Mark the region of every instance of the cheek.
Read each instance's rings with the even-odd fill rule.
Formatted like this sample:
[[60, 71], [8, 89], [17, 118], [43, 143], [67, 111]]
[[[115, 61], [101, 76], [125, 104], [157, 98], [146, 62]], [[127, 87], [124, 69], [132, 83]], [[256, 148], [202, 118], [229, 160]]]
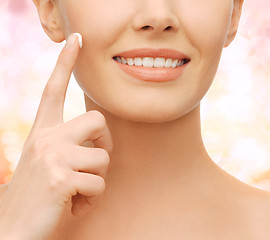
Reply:
[[[103, 69], [106, 64], [111, 61], [114, 53], [107, 51], [112, 51], [112, 46], [117, 49], [121, 48], [115, 45], [120, 44], [129, 45], [125, 43], [120, 43], [119, 39], [127, 39], [127, 37], [121, 34], [127, 34], [126, 28], [131, 26], [126, 24], [132, 20], [135, 1], [131, 2], [127, 2], [122, 0], [109, 1], [106, 4], [105, 1], [81, 0], [75, 2], [74, 0], [63, 0], [63, 13], [65, 13], [65, 25], [68, 33], [75, 32], [80, 32], [83, 37], [83, 48], [80, 52], [74, 72], [78, 83], [83, 90], [88, 93], [87, 95], [93, 99], [99, 98], [99, 93], [104, 92], [108, 87], [107, 83], [108, 75]], [[98, 79], [105, 79], [104, 81], [98, 81]]]
[[188, 44], [192, 45], [190, 49], [194, 49], [193, 67], [197, 70], [191, 72], [190, 79], [192, 79], [192, 83], [187, 86], [187, 90], [194, 99], [190, 103], [199, 102], [209, 89], [214, 79], [217, 70], [230, 22], [231, 11], [232, 5], [230, 1], [222, 0], [223, 1], [201, 0], [194, 0], [181, 4], [181, 9], [180, 7], [181, 15], [182, 31], [186, 37]]
[[198, 69], [195, 74], [194, 78], [201, 82], [196, 85], [205, 91], [210, 87], [216, 73], [226, 38], [227, 32], [230, 24], [231, 12], [233, 6], [231, 0], [214, 1], [210, 0], [196, 0], [183, 5], [181, 10], [182, 14], [183, 30], [189, 42], [197, 52], [195, 60], [195, 64], [197, 65]]
[[[224, 45], [230, 21], [232, 5], [232, 2], [228, 0], [217, 1], [207, 0], [199, 0], [192, 3], [186, 4], [182, 10], [183, 14], [183, 21], [184, 29], [191, 43], [200, 53], [201, 57], [205, 57], [205, 55], [212, 56], [216, 53], [215, 57], [219, 57]], [[188, 9], [192, 9], [192, 11], [188, 11]]]
[[73, 32], [79, 32], [83, 35], [84, 41], [90, 44], [93, 49], [100, 48], [104, 51], [104, 48], [116, 42], [123, 30], [128, 19], [132, 15], [129, 11], [133, 7], [131, 3], [127, 4], [121, 0], [111, 1], [83, 0], [67, 0], [65, 1], [63, 0], [63, 7], [62, 5], [63, 13], [62, 15], [65, 22], [64, 25], [66, 28], [67, 35]]

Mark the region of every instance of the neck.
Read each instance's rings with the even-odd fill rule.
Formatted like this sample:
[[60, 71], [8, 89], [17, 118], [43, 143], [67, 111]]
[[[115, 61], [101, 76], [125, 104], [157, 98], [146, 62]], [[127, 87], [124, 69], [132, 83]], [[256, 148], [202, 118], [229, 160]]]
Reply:
[[178, 192], [189, 191], [197, 192], [198, 190], [203, 191], [208, 187], [212, 177], [211, 173], [216, 172], [217, 167], [206, 152], [201, 136], [200, 113], [200, 105], [182, 117], [173, 121], [160, 123], [147, 123], [133, 122], [121, 119], [93, 105], [92, 101], [86, 99], [86, 107], [87, 111], [94, 110], [99, 110], [105, 117], [112, 136], [114, 148], [111, 154], [111, 161], [106, 178], [106, 188], [111, 193], [115, 193], [120, 191], [121, 195], [128, 194], [128, 195], [149, 194], [149, 189], [153, 189], [153, 195], [155, 190], [159, 191], [162, 189], [172, 192], [177, 189]]

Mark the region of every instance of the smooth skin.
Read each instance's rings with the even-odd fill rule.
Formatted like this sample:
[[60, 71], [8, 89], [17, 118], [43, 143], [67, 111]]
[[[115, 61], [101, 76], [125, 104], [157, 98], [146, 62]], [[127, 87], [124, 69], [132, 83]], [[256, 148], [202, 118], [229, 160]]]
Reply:
[[[236, 34], [244, 0], [227, 0], [221, 1], [205, 0], [187, 1], [161, 0], [101, 1], [87, 0], [59, 0], [55, 1], [39, 0], [35, 1], [44, 30], [53, 41], [61, 42], [73, 32], [81, 32], [84, 45], [80, 51], [77, 42], [71, 50], [64, 49], [44, 92], [34, 126], [24, 146], [22, 157], [7, 191], [3, 187], [0, 215], [0, 235], [10, 239], [10, 233], [16, 239], [53, 239], [136, 240], [162, 239], [209, 240], [268, 240], [270, 235], [270, 193], [252, 187], [239, 181], [214, 163], [205, 149], [201, 135], [200, 120], [200, 101], [210, 87], [216, 72], [222, 50], [232, 42]], [[144, 83], [124, 74], [115, 67], [112, 57], [119, 52], [141, 47], [171, 47], [190, 55], [191, 62], [183, 75], [175, 81], [162, 85]], [[64, 96], [73, 66], [75, 77], [85, 94], [87, 113], [64, 124], [62, 119]], [[89, 148], [85, 141], [94, 141], [94, 148]]]
[[[64, 209], [68, 206], [74, 216], [79, 215], [82, 211], [93, 208], [98, 202], [99, 196], [104, 192], [105, 186], [104, 180], [110, 161], [109, 153], [112, 149], [112, 141], [110, 133], [103, 115], [96, 111], [90, 111], [66, 123], [63, 123], [63, 110], [65, 97], [68, 84], [79, 50], [78, 37], [72, 34], [61, 53], [53, 73], [44, 90], [35, 121], [30, 133], [24, 145], [20, 162], [8, 187], [0, 207], [0, 233], [1, 239], [46, 239], [59, 222]], [[93, 149], [82, 145], [87, 141], [92, 141], [94, 145]]]

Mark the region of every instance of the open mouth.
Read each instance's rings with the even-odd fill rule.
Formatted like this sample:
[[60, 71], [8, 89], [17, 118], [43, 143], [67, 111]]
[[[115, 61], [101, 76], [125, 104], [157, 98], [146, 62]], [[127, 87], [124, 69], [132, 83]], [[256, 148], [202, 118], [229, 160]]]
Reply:
[[151, 57], [145, 57], [127, 58], [119, 56], [114, 56], [113, 59], [118, 62], [125, 65], [142, 67], [149, 68], [175, 68], [180, 67], [190, 62], [190, 59], [186, 58], [181, 59], [163, 58], [159, 57], [155, 58]]

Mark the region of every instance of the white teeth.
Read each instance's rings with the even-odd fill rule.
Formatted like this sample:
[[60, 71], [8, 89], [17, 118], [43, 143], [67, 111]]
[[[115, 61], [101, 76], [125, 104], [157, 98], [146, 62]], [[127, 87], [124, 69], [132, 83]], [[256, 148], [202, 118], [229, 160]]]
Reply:
[[142, 66], [143, 64], [143, 62], [141, 58], [135, 58], [134, 63], [136, 66]]
[[129, 66], [133, 66], [134, 62], [132, 58], [127, 58], [127, 61]]
[[179, 60], [174, 60], [172, 64], [172, 68], [176, 68], [178, 61]]
[[165, 67], [166, 68], [175, 68], [184, 65], [185, 61], [183, 58], [182, 60], [174, 59], [157, 58], [147, 57], [141, 58], [137, 57], [133, 59], [134, 58], [130, 58], [118, 57], [118, 56], [114, 58], [117, 62], [124, 64], [128, 64], [130, 66], [134, 66], [132, 65], [138, 66], [142, 66], [150, 68], [150, 67], [161, 68]]
[[185, 64], [183, 63], [186, 61], [182, 60], [178, 62], [177, 67], [179, 67]]
[[121, 60], [123, 64], [127, 64], [127, 60], [123, 57], [121, 57]]
[[154, 62], [154, 67], [159, 68], [157, 67], [162, 68], [165, 66], [165, 59], [163, 58], [156, 58]]
[[143, 66], [146, 67], [153, 67], [154, 63], [154, 59], [150, 57], [147, 57], [143, 58]]
[[172, 59], [167, 59], [166, 61], [165, 68], [170, 68], [172, 65]]

